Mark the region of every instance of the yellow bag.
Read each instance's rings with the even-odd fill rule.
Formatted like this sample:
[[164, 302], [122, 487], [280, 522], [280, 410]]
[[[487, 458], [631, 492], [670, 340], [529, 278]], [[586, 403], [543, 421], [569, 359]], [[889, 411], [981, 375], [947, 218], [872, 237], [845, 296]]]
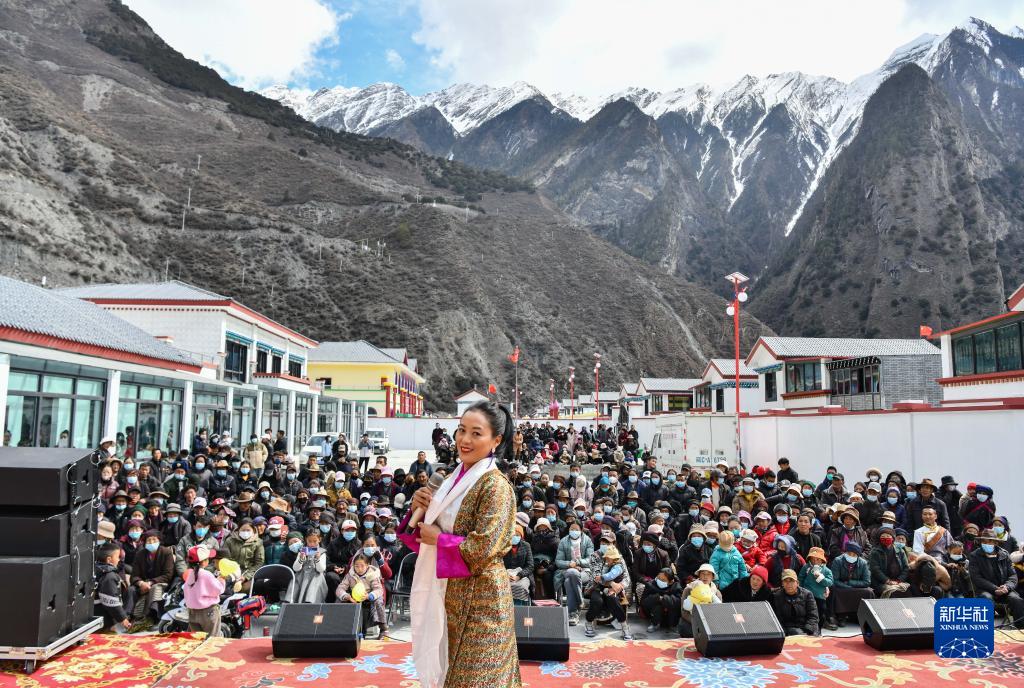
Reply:
[[365, 586], [362, 581], [359, 581], [351, 588], [350, 595], [354, 602], [359, 603], [367, 599], [367, 591]]
[[241, 576], [241, 569], [239, 564], [233, 560], [222, 558], [217, 561], [218, 569], [223, 577], [227, 579], [233, 576], [237, 577]]
[[705, 604], [710, 604], [713, 600], [713, 594], [710, 585], [704, 583], [700, 583], [692, 588], [689, 597], [692, 602], [696, 605]]

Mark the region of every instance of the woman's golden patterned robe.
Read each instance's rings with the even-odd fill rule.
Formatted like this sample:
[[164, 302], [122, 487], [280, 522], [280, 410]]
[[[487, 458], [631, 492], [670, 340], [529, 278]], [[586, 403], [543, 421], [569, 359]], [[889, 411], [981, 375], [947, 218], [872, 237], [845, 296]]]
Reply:
[[512, 597], [508, 574], [503, 563], [503, 557], [510, 548], [515, 522], [515, 495], [511, 484], [497, 469], [486, 472], [467, 493], [457, 514], [453, 534], [467, 537], [459, 546], [460, 552], [472, 576], [448, 579], [445, 601], [447, 620], [449, 664], [445, 684], [445, 688], [518, 688], [522, 685], [517, 654]]

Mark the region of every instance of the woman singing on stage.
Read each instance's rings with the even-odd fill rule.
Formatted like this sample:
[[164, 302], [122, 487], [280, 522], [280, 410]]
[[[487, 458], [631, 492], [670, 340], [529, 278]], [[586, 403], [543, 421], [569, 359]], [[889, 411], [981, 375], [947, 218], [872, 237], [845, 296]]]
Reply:
[[503, 557], [510, 548], [515, 522], [515, 496], [512, 486], [496, 467], [499, 458], [510, 456], [514, 424], [509, 410], [492, 402], [480, 402], [470, 407], [461, 418], [455, 441], [462, 461], [434, 495], [427, 487], [414, 493], [412, 509], [426, 509], [415, 544], [420, 547], [411, 592], [413, 656], [417, 674], [423, 688], [517, 688], [521, 686], [514, 625], [513, 598]]

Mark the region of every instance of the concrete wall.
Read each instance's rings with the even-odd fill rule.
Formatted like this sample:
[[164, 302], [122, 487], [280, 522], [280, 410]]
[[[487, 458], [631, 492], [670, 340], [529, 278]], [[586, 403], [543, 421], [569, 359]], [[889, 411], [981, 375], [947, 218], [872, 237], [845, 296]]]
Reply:
[[997, 507], [1012, 523], [1024, 524], [1024, 501], [1017, 499], [1015, 490], [1024, 458], [1024, 409], [994, 409], [990, 410], [946, 410], [791, 416], [756, 416], [742, 419], [741, 428], [747, 467], [757, 464], [775, 467], [779, 456], [787, 456], [801, 477], [820, 482], [828, 465], [836, 465], [845, 476], [849, 486], [863, 478], [867, 469], [873, 466], [887, 471], [900, 469], [909, 480], [929, 477], [937, 483], [942, 475], [952, 475], [960, 482], [962, 491], [968, 482], [977, 482], [994, 487]]

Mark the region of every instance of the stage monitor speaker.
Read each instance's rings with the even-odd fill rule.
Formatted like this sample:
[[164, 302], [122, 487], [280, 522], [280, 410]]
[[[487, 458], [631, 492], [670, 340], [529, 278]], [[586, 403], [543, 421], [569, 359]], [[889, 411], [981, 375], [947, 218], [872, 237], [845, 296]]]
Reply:
[[59, 637], [66, 628], [70, 610], [70, 556], [54, 557], [0, 557], [0, 609], [4, 610], [4, 623], [0, 624], [0, 646], [34, 647], [45, 646]]
[[695, 643], [699, 652], [706, 657], [761, 655], [778, 654], [783, 649], [785, 633], [768, 602], [745, 602], [741, 603], [707, 604], [694, 606], [692, 613], [692, 625]]
[[568, 615], [566, 607], [515, 606], [515, 628], [518, 656], [521, 660], [566, 662], [569, 657], [569, 644]]
[[0, 556], [18, 556], [51, 557], [60, 556], [77, 551], [92, 550], [95, 546], [95, 510], [92, 502], [85, 502], [70, 509], [64, 509], [0, 506]]
[[912, 597], [914, 598], [862, 599], [858, 611], [858, 620], [865, 643], [878, 650], [933, 649], [934, 643], [934, 610], [935, 600], [930, 597]]
[[360, 641], [361, 606], [357, 604], [336, 603], [330, 604], [283, 604], [273, 631], [272, 644], [274, 656], [278, 658], [354, 658], [358, 656]]
[[5, 447], [0, 449], [0, 506], [20, 506], [60, 508], [66, 509], [95, 498], [98, 468], [93, 465], [91, 453], [83, 454], [83, 449], [51, 448], [23, 448]]

